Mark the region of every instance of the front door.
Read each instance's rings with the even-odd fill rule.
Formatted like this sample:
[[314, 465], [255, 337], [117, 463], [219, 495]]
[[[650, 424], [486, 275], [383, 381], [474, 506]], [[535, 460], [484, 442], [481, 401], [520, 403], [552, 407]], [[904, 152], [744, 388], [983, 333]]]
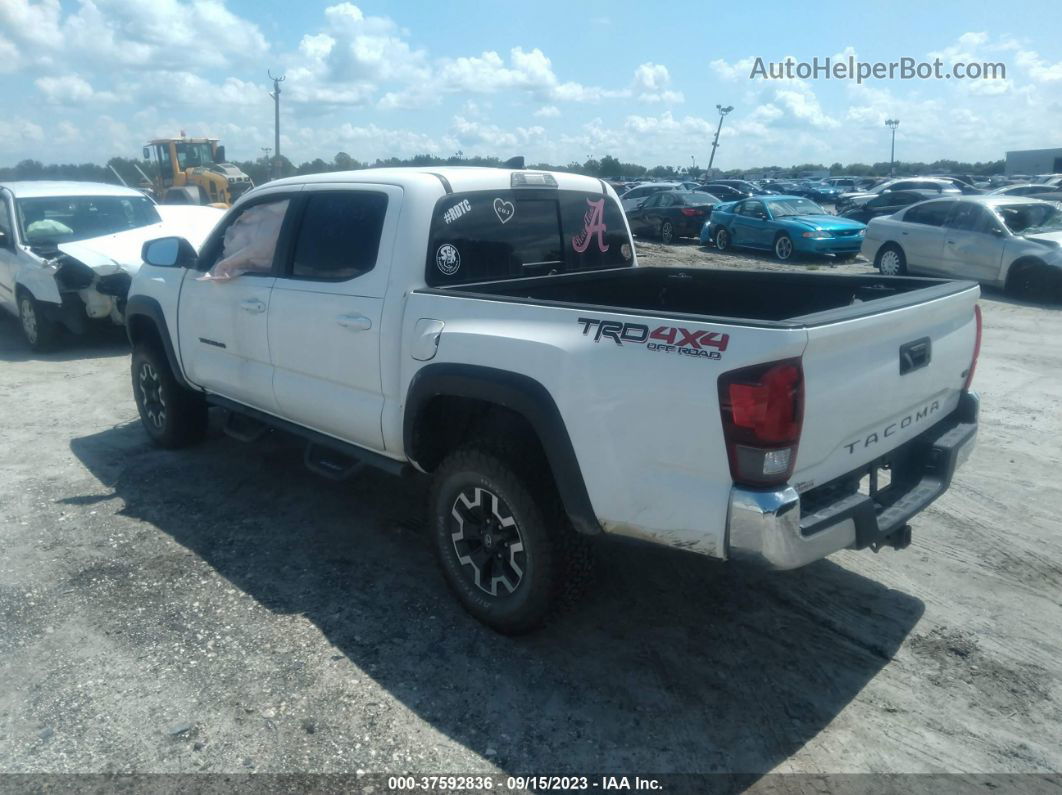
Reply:
[[768, 245], [767, 236], [767, 211], [762, 201], [754, 199], [748, 199], [737, 205], [733, 225], [733, 240], [735, 244], [745, 246], [761, 248]]
[[12, 207], [4, 192], [0, 191], [0, 305], [4, 305], [13, 311], [17, 311], [15, 300], [15, 278], [19, 265], [19, 256], [15, 236], [15, 227], [13, 222]]
[[277, 413], [273, 390], [273, 368], [270, 357], [267, 332], [268, 312], [274, 285], [279, 234], [292, 201], [290, 196], [268, 194], [228, 215], [204, 246], [197, 271], [189, 271], [184, 277], [178, 311], [178, 332], [183, 369], [189, 381], [215, 394], [270, 413]]
[[943, 260], [944, 270], [951, 275], [986, 282], [995, 282], [999, 277], [1003, 253], [1007, 238], [1002, 222], [985, 208], [973, 202], [957, 202], [945, 225], [945, 238], [943, 250]]
[[384, 403], [380, 359], [381, 327], [391, 256], [403, 191], [395, 186], [348, 183], [341, 185], [315, 185], [303, 197], [298, 208], [291, 257], [273, 289], [269, 309], [269, 346], [274, 368], [273, 384], [279, 411], [286, 418], [327, 435], [371, 449], [384, 449], [381, 420]]

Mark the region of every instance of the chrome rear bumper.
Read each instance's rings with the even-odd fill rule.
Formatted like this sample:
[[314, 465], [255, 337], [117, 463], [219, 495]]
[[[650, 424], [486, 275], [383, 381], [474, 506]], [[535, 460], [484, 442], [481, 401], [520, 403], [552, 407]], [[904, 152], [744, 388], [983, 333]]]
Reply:
[[726, 557], [748, 560], [773, 569], [798, 568], [844, 548], [863, 548], [885, 544], [898, 533], [909, 540], [908, 520], [929, 505], [947, 489], [955, 471], [969, 456], [975, 444], [979, 403], [976, 394], [966, 393], [955, 412], [909, 444], [911, 449], [904, 451], [907, 470], [890, 491], [884, 491], [873, 497], [855, 491], [841, 492], [827, 506], [818, 501], [812, 509], [805, 511], [798, 492], [789, 485], [769, 492], [734, 486], [731, 491], [727, 527]]

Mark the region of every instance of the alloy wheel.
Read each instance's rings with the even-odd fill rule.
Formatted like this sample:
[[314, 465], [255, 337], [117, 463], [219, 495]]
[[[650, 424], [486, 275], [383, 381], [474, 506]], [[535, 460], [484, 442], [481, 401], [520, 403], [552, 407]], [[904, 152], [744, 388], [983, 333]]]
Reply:
[[661, 227], [661, 234], [662, 242], [669, 244], [673, 241], [674, 235], [674, 231], [672, 223], [669, 221], [665, 221]]
[[487, 489], [476, 486], [463, 489], [453, 503], [449, 525], [453, 545], [464, 577], [482, 591], [492, 596], [499, 596], [499, 585], [509, 594], [514, 593], [522, 581], [527, 564], [527, 555], [520, 529], [508, 505], [497, 495]]
[[775, 244], [775, 251], [776, 255], [779, 260], [788, 260], [791, 256], [793, 252], [793, 245], [791, 240], [786, 235], [778, 238]]
[[166, 417], [166, 409], [161, 378], [153, 365], [148, 362], [143, 362], [139, 370], [138, 383], [144, 414], [155, 428], [160, 431], [165, 427]]

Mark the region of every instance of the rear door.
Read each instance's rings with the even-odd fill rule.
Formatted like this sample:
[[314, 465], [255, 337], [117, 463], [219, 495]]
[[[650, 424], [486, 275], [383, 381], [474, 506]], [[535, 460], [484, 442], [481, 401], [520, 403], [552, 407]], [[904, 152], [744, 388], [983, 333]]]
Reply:
[[[803, 357], [806, 402], [803, 427], [793, 481], [801, 491], [829, 481], [877, 458], [928, 428], [956, 408], [972, 358], [975, 335], [974, 308], [979, 292], [972, 284], [969, 289], [914, 305], [849, 320], [816, 322], [814, 315], [809, 317], [808, 341]], [[915, 343], [916, 354], [905, 361], [900, 349]]]
[[[278, 262], [279, 240], [295, 193], [265, 194], [233, 211], [205, 244], [197, 266], [202, 270], [188, 272], [183, 279], [178, 310], [178, 336], [183, 369], [189, 380], [213, 393], [271, 413], [276, 412], [267, 331], [268, 310]], [[206, 271], [222, 278], [209, 278]]]
[[323, 433], [374, 450], [384, 449], [381, 425], [383, 402], [380, 357], [380, 325], [402, 195], [399, 186], [345, 183], [341, 185], [315, 185], [304, 193], [297, 208], [287, 261], [274, 286], [269, 309], [269, 348], [274, 369], [273, 388], [279, 412], [287, 419]]
[[935, 273], [943, 272], [944, 223], [955, 203], [955, 200], [935, 200], [913, 206], [905, 212], [899, 240], [907, 260], [908, 267], [914, 270]]

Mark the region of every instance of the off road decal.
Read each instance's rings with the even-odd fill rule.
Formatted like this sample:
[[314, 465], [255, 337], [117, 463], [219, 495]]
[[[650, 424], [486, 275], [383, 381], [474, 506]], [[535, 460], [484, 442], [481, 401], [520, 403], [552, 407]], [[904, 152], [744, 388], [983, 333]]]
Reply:
[[679, 327], [661, 326], [651, 329], [648, 325], [587, 318], [580, 318], [576, 321], [582, 325], [583, 336], [593, 336], [594, 342], [599, 343], [604, 338], [620, 346], [627, 344], [645, 345], [648, 350], [720, 361], [729, 344], [729, 334], [699, 330], [691, 330]]
[[584, 253], [590, 245], [590, 241], [596, 234], [598, 250], [602, 253], [608, 252], [609, 245], [604, 242], [604, 235], [607, 229], [604, 219], [604, 212], [605, 198], [596, 200], [586, 199], [589, 208], [584, 215], [584, 231], [572, 238], [573, 249], [578, 253]]

